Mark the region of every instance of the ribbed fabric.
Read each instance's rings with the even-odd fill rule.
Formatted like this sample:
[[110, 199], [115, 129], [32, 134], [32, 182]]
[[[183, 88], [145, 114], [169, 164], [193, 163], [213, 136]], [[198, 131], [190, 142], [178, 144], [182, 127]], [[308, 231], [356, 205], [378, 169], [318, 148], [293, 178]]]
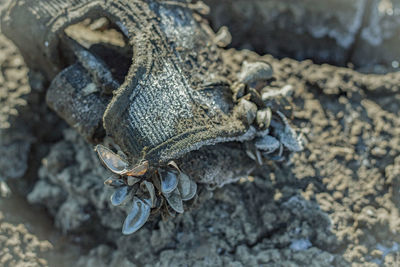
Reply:
[[89, 16], [93, 17], [106, 16], [119, 25], [123, 25], [124, 31], [133, 47], [133, 55], [132, 64], [126, 80], [116, 92], [108, 106], [103, 117], [104, 128], [125, 153], [132, 157], [145, 157], [153, 162], [164, 161], [205, 145], [214, 144], [242, 138], [248, 129], [244, 124], [223, 108], [231, 106], [218, 96], [223, 88], [210, 86], [205, 92], [196, 88], [196, 84], [209, 83], [210, 78], [219, 75], [217, 70], [219, 58], [218, 50], [212, 41], [213, 36], [193, 18], [191, 9], [177, 5], [163, 4], [158, 1], [124, 0], [43, 0], [28, 1], [17, 0], [5, 16], [5, 22], [2, 26], [4, 32], [17, 44], [29, 66], [40, 70], [51, 80], [64, 66], [63, 62], [59, 62], [59, 43], [60, 33], [69, 25], [77, 22]]

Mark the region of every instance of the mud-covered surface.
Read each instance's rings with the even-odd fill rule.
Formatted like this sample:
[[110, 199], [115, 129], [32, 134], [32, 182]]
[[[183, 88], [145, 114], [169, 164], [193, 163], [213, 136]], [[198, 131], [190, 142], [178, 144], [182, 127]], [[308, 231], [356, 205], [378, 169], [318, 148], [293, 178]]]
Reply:
[[268, 86], [277, 89], [291, 85], [295, 90], [290, 99], [294, 109], [293, 122], [303, 133], [307, 142], [304, 151], [295, 155], [289, 163], [270, 162], [266, 169], [236, 183], [211, 192], [202, 188], [196, 203], [191, 210], [176, 218], [165, 222], [155, 217], [133, 236], [123, 236], [120, 231], [124, 213], [108, 204], [111, 191], [103, 187], [103, 181], [109, 174], [99, 163], [91, 145], [87, 144], [76, 132], [57, 120], [55, 115], [40, 100], [46, 87], [40, 75], [31, 72], [27, 78], [28, 71], [13, 45], [1, 35], [0, 68], [0, 143], [1, 147], [0, 176], [7, 179], [16, 196], [9, 199], [0, 199], [0, 246], [9, 248], [0, 252], [0, 261], [15, 266], [14, 261], [32, 265], [69, 266], [70, 262], [78, 262], [77, 266], [303, 266], [395, 266], [400, 264], [400, 211], [400, 73], [381, 75], [364, 75], [349, 69], [285, 59], [279, 60], [268, 55], [261, 57], [252, 52], [229, 50], [224, 53], [224, 58], [237, 72], [244, 61], [264, 60], [271, 63], [275, 72]]

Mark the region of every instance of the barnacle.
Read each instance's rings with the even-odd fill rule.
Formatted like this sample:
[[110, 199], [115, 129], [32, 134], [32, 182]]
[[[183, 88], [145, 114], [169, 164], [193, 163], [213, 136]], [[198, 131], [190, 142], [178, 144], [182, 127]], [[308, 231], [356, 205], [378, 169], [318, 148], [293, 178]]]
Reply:
[[[224, 62], [220, 46], [226, 45], [211, 30], [190, 5], [159, 1], [129, 0], [108, 1], [104, 0], [57, 0], [25, 1], [21, 0], [11, 6], [5, 14], [2, 26], [3, 32], [16, 43], [29, 66], [41, 71], [52, 82], [46, 93], [47, 104], [72, 127], [76, 129], [87, 141], [97, 145], [95, 149], [101, 161], [114, 175], [103, 182], [114, 190], [110, 204], [128, 209], [123, 228], [123, 234], [131, 234], [141, 228], [152, 214], [172, 215], [184, 212], [186, 203], [195, 198], [199, 186], [204, 184], [214, 188], [236, 181], [241, 177], [248, 175], [257, 165], [263, 165], [266, 160], [284, 160], [292, 152], [302, 150], [302, 142], [288, 121], [286, 112], [290, 109], [285, 97], [291, 92], [288, 87], [277, 90], [268, 87], [268, 82], [273, 76], [272, 67], [266, 62], [243, 62], [241, 71], [235, 74], [231, 66]], [[79, 42], [64, 32], [67, 27], [84, 19], [106, 17], [114, 28], [120, 31], [125, 47], [117, 47], [111, 44]], [[128, 70], [123, 69], [127, 58], [131, 63]], [[32, 51], [33, 47], [42, 51]]]

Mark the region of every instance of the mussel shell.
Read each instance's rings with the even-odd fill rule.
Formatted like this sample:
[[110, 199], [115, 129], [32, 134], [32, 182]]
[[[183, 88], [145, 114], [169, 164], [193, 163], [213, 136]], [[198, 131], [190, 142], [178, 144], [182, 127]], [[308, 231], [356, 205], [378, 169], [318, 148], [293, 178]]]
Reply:
[[150, 197], [151, 207], [152, 208], [154, 208], [156, 203], [156, 198], [154, 185], [151, 182], [147, 181], [143, 181], [142, 184], [148, 192]]
[[135, 177], [131, 176], [129, 176], [126, 178], [128, 186], [132, 186], [136, 184], [136, 183], [140, 181], [140, 178]]
[[115, 153], [111, 150], [102, 145], [98, 145], [95, 147], [95, 151], [97, 152], [100, 159], [107, 168], [114, 173], [117, 174], [121, 175], [125, 173], [129, 165], [128, 163]]
[[136, 197], [134, 197], [133, 202], [132, 208], [126, 218], [123, 225], [122, 232], [123, 234], [128, 235], [133, 233], [140, 229], [146, 222], [147, 221], [150, 214], [150, 210], [151, 210], [150, 204], [146, 201]]
[[180, 172], [179, 179], [178, 188], [181, 195], [182, 200], [185, 201], [192, 199], [195, 195], [197, 190], [197, 184], [189, 178], [189, 176], [182, 172], [181, 174]]
[[183, 213], [184, 211], [182, 199], [180, 193], [178, 189], [175, 189], [172, 193], [168, 194], [164, 194], [165, 197], [169, 205], [172, 209], [178, 213]]
[[177, 188], [179, 179], [176, 173], [171, 171], [167, 171], [165, 172], [160, 172], [161, 190], [162, 193], [165, 194], [169, 194], [172, 192]]
[[127, 198], [129, 194], [129, 187], [127, 186], [122, 186], [124, 187], [117, 188], [110, 198], [111, 202], [112, 205], [117, 206], [121, 205]]
[[110, 177], [104, 181], [104, 184], [111, 187], [120, 187], [125, 185], [124, 181], [122, 179], [113, 177]]
[[192, 180], [191, 179], [191, 184], [190, 193], [184, 197], [182, 197], [183, 202], [184, 201], [187, 201], [192, 199], [196, 196], [197, 190], [197, 183]]
[[142, 176], [147, 173], [147, 172], [149, 168], [149, 163], [148, 161], [145, 161], [141, 162], [129, 170], [128, 170], [123, 174], [130, 176], [134, 176], [138, 177]]

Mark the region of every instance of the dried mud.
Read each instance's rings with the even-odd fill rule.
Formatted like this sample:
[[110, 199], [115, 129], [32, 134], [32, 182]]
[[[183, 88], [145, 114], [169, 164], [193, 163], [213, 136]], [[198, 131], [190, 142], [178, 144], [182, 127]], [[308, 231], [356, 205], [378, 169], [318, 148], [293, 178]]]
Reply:
[[[281, 164], [271, 162], [267, 167], [270, 172], [263, 172], [212, 192], [204, 190], [200, 193], [198, 205], [184, 214], [166, 222], [155, 219], [133, 236], [122, 236], [120, 231], [123, 214], [115, 208], [111, 208], [108, 200], [111, 193], [102, 184], [108, 173], [100, 165], [92, 148], [74, 131], [66, 127], [40, 101], [46, 85], [38, 74], [30, 72], [28, 84], [27, 70], [13, 45], [0, 36], [0, 124], [1, 149], [0, 178], [7, 178], [12, 188], [23, 194], [34, 207], [45, 207], [54, 220], [56, 230], [43, 211], [27, 211], [29, 206], [16, 196], [7, 200], [0, 199], [0, 210], [3, 216], [0, 220], [0, 242], [7, 242], [8, 251], [0, 255], [0, 261], [10, 260], [6, 264], [66, 266], [71, 262], [77, 262], [77, 266], [341, 266], [395, 266], [400, 264], [400, 222], [399, 218], [400, 186], [400, 73], [381, 75], [365, 75], [346, 68], [314, 64], [310, 61], [298, 61], [286, 58], [279, 60], [269, 55], [261, 56], [249, 51], [226, 50], [224, 59], [238, 69], [243, 62], [262, 59], [272, 64], [275, 72], [271, 87], [293, 86], [294, 123], [303, 133], [307, 141], [305, 151], [294, 155], [290, 163]], [[60, 230], [67, 238], [60, 238]], [[20, 173], [5, 171], [17, 169]], [[24, 173], [24, 179], [8, 179], [21, 177]], [[33, 212], [36, 216], [25, 216]]]
[[14, 225], [14, 224], [4, 221], [3, 214], [0, 212], [0, 244], [1, 248], [0, 255], [0, 262], [1, 266], [47, 266], [47, 261], [43, 258], [39, 257], [38, 253], [51, 249], [51, 244], [46, 241], [39, 241], [36, 236], [30, 233], [23, 224]]

